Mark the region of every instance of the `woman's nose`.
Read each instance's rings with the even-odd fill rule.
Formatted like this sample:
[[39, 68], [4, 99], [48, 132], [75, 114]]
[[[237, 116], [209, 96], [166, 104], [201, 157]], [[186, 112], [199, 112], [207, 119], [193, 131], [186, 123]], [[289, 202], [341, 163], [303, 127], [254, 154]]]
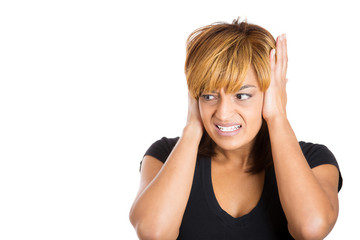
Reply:
[[226, 121], [232, 119], [233, 116], [235, 111], [234, 110], [233, 102], [230, 96], [224, 96], [222, 97], [221, 97], [217, 107], [215, 116], [221, 121]]

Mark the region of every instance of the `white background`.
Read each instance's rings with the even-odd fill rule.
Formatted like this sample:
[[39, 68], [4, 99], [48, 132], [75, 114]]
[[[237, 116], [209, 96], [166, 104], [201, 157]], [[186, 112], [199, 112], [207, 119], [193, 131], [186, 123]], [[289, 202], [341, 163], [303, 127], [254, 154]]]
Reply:
[[185, 123], [187, 107], [187, 91], [183, 69], [185, 57], [185, 42], [188, 35], [197, 28], [218, 21], [230, 22], [239, 16], [266, 28], [275, 36], [285, 32], [288, 37], [289, 67], [288, 72], [288, 116], [299, 140], [325, 144], [337, 157], [344, 179], [344, 185], [340, 193], [340, 213], [337, 224], [327, 239], [359, 239], [357, 218], [360, 214], [358, 189], [359, 181], [359, 98], [360, 36], [358, 28], [360, 18], [354, 1], [209, 1], [89, 1], [70, 0], [56, 1], [12, 1], [0, 2], [0, 239], [136, 239], [136, 235], [128, 219], [128, 213], [137, 191], [139, 180], [139, 163], [146, 149], [158, 138], [179, 136]]

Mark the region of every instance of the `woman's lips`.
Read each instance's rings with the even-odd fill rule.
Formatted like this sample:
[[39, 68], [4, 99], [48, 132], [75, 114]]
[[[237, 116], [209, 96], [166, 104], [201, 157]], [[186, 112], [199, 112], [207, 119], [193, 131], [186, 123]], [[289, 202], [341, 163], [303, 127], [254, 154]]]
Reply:
[[215, 124], [215, 128], [218, 134], [222, 136], [233, 136], [240, 132], [242, 125], [237, 123], [229, 123], [227, 124]]

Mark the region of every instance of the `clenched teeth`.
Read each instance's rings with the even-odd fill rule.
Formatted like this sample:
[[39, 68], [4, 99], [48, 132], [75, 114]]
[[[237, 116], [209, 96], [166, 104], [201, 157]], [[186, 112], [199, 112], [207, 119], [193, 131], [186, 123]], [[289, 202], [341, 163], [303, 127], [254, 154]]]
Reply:
[[229, 127], [224, 127], [219, 125], [215, 125], [222, 131], [225, 132], [234, 131], [240, 128], [242, 126], [240, 125], [236, 125]]

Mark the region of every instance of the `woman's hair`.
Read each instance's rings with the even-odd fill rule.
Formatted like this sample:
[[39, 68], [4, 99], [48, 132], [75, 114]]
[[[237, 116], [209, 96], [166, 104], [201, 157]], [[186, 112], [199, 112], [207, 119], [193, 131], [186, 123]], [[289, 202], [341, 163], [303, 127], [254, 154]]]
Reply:
[[[238, 18], [230, 24], [226, 23], [215, 23], [198, 29], [191, 33], [187, 40], [186, 49], [185, 73], [187, 81], [189, 92], [192, 97], [198, 99], [203, 92], [207, 92], [224, 88], [227, 93], [234, 93], [238, 91], [242, 85], [250, 66], [253, 66], [257, 76], [259, 85], [261, 91], [265, 91], [268, 87], [270, 83], [270, 65], [269, 56], [271, 49], [275, 48], [276, 42], [272, 35], [266, 29], [254, 24], [250, 24], [245, 21], [240, 22]], [[272, 164], [271, 148], [268, 130], [266, 122], [263, 120], [262, 126], [255, 139], [255, 142], [251, 154], [254, 160], [254, 165], [247, 171], [256, 174]], [[206, 156], [215, 156], [214, 148], [215, 144], [205, 131], [199, 146], [199, 154]]]

